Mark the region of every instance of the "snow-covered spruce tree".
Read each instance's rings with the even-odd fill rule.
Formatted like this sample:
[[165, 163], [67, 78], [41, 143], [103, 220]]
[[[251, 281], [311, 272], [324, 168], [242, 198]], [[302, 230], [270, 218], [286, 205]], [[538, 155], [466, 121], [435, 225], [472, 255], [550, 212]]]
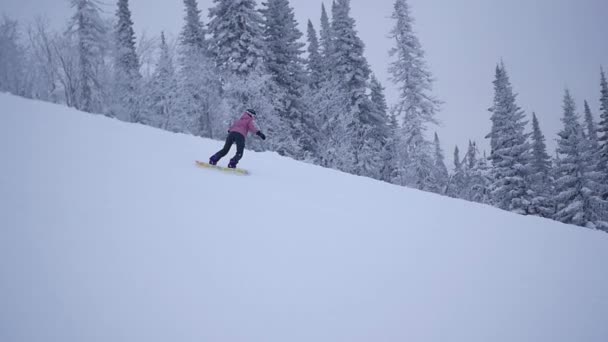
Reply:
[[[600, 192], [603, 200], [608, 201], [608, 82], [604, 70], [601, 68], [601, 80], [600, 84], [601, 88], [600, 107], [600, 121], [597, 129], [599, 137], [598, 136], [599, 144], [598, 170], [600, 173], [602, 178], [600, 182], [601, 186]], [[608, 221], [608, 208], [605, 209], [606, 213], [604, 217]]]
[[324, 4], [322, 4], [321, 13], [321, 28], [319, 34], [320, 52], [322, 60], [323, 72], [324, 78], [327, 80], [333, 75], [333, 71], [331, 67], [334, 63], [332, 62], [334, 34], [332, 30], [331, 23]]
[[399, 177], [398, 170], [400, 164], [398, 159], [399, 157], [398, 145], [400, 129], [395, 113], [389, 113], [388, 116], [387, 138], [382, 153], [382, 157], [381, 180], [389, 183], [398, 184]]
[[374, 166], [374, 171], [370, 170], [367, 159], [373, 154], [380, 153], [377, 142], [378, 138], [374, 132], [378, 126], [382, 126], [383, 122], [373, 115], [370, 100], [367, 95], [368, 80], [371, 72], [364, 54], [364, 46], [355, 29], [355, 21], [350, 15], [350, 0], [338, 0], [333, 11], [332, 31], [334, 35], [332, 59], [335, 78], [349, 99], [349, 107], [346, 113], [336, 113], [336, 115], [347, 115], [345, 122], [349, 122], [346, 130], [350, 133], [341, 143], [349, 146], [353, 153], [352, 165], [345, 170], [358, 175], [369, 176], [379, 171], [379, 166]]
[[296, 143], [294, 146], [283, 146], [284, 154], [299, 159], [311, 160], [316, 153], [316, 146], [313, 136], [316, 131], [312, 118], [308, 114], [302, 97], [306, 84], [306, 76], [304, 62], [302, 55], [305, 44], [300, 42], [302, 35], [298, 28], [294, 13], [288, 0], [269, 0], [264, 3], [261, 11], [264, 21], [264, 38], [266, 49], [265, 65], [274, 82], [286, 96], [277, 97], [274, 102], [278, 104], [277, 111], [287, 125], [288, 132]]
[[465, 185], [465, 177], [464, 170], [458, 146], [455, 146], [453, 157], [454, 169], [452, 174], [449, 179], [446, 190], [446, 194], [451, 197], [456, 198], [461, 198]]
[[75, 12], [71, 19], [68, 31], [68, 34], [74, 36], [77, 43], [78, 65], [78, 69], [77, 94], [73, 104], [76, 108], [88, 112], [98, 112], [102, 111], [102, 99], [103, 97], [99, 72], [99, 67], [103, 62], [102, 57], [107, 43], [105, 39], [108, 29], [106, 24], [102, 20], [100, 16], [100, 3], [96, 0], [71, 0], [71, 5]]
[[[607, 171], [602, 169], [600, 144], [597, 132], [597, 127], [593, 118], [593, 115], [587, 101], [584, 102], [585, 123], [585, 127], [584, 131], [592, 161], [590, 167], [591, 177], [597, 184], [596, 190], [599, 199], [602, 199], [602, 192], [608, 192], [608, 183], [605, 183], [608, 179], [605, 175]], [[595, 204], [594, 211], [598, 212], [604, 221], [608, 222], [608, 200], [598, 200]], [[604, 229], [604, 227], [600, 227], [599, 228]]]
[[467, 152], [464, 159], [462, 183], [460, 198], [470, 201], [482, 203], [488, 203], [490, 179], [489, 170], [485, 161], [485, 155], [482, 159], [478, 157], [479, 152], [476, 143], [472, 141], [469, 141]]
[[599, 143], [596, 124], [593, 118], [593, 115], [587, 101], [584, 101], [584, 110], [585, 118], [584, 116], [585, 124], [585, 130], [586, 128], [585, 134], [590, 144], [592, 149], [599, 153]]
[[174, 118], [178, 109], [177, 105], [178, 97], [178, 85], [175, 68], [169, 47], [166, 41], [164, 31], [161, 35], [160, 53], [154, 74], [148, 88], [148, 93], [147, 98], [149, 105], [149, 110], [150, 116], [148, 120], [150, 125], [166, 130], [173, 131], [179, 131], [180, 127], [177, 126]]
[[[469, 183], [469, 192], [468, 196], [471, 201], [480, 203], [489, 204], [491, 199], [489, 190], [492, 180], [491, 169], [487, 162], [488, 159], [484, 150], [483, 154], [479, 159], [478, 157], [473, 168], [468, 171]], [[473, 141], [473, 149], [477, 152], [476, 144]]]
[[308, 46], [307, 48], [308, 56], [305, 62], [306, 62], [307, 81], [308, 86], [314, 89], [318, 89], [323, 79], [323, 61], [319, 49], [319, 43], [316, 31], [311, 21], [309, 19], [307, 29], [307, 38]]
[[601, 220], [599, 213], [595, 211], [599, 202], [599, 197], [596, 191], [597, 187], [592, 170], [594, 163], [588, 141], [584, 136], [583, 128], [579, 122], [579, 118], [576, 112], [575, 103], [569, 91], [566, 90], [563, 107], [564, 113], [562, 120], [564, 127], [559, 133], [558, 147], [557, 151], [560, 157], [557, 166], [556, 192], [555, 201], [557, 205], [557, 211], [554, 218], [561, 222], [593, 228], [606, 225]]
[[266, 49], [263, 39], [263, 21], [260, 15], [256, 10], [256, 2], [252, 0], [213, 0], [214, 5], [209, 12], [210, 21], [208, 27], [210, 38], [209, 47], [218, 68], [223, 72], [228, 72], [232, 74], [246, 75], [257, 70], [262, 67]]
[[[361, 175], [377, 179], [382, 179], [382, 173], [386, 172], [385, 167], [390, 167], [390, 160], [392, 157], [390, 154], [390, 147], [385, 146], [390, 136], [390, 127], [387, 102], [384, 93], [384, 87], [373, 74], [370, 83], [370, 108], [371, 112], [369, 116], [370, 120], [369, 124], [365, 125], [366, 129], [363, 133], [362, 140], [363, 140], [362, 149], [359, 153], [359, 157], [361, 168]], [[389, 162], [389, 165], [384, 164]]]
[[[179, 110], [174, 122], [180, 131], [207, 137], [219, 136], [220, 128], [214, 129], [214, 125], [221, 123], [226, 124], [221, 116], [221, 88], [218, 74], [208, 53], [204, 27], [201, 22], [200, 13], [196, 0], [184, 0], [185, 10], [185, 23], [179, 38], [179, 98], [178, 102]], [[221, 132], [225, 131], [222, 126]]]
[[145, 119], [142, 114], [142, 77], [139, 70], [140, 68], [139, 59], [136, 52], [135, 35], [129, 7], [128, 0], [118, 0], [116, 15], [117, 19], [115, 29], [115, 44], [116, 50], [115, 54], [113, 90], [115, 103], [112, 107], [111, 111], [112, 115], [125, 121], [143, 123]]
[[530, 179], [531, 187], [534, 194], [530, 208], [530, 214], [550, 218], [555, 214], [555, 205], [552, 200], [554, 195], [553, 191], [552, 170], [551, 172], [552, 164], [551, 159], [547, 152], [545, 141], [545, 137], [541, 131], [539, 122], [535, 113], [533, 113], [532, 128], [532, 141]]
[[494, 81], [494, 103], [490, 109], [492, 125], [491, 133], [487, 136], [491, 139], [491, 153], [490, 158], [492, 162], [493, 172], [492, 196], [494, 205], [502, 209], [527, 215], [533, 194], [528, 179], [530, 172], [530, 145], [528, 141], [529, 134], [524, 133], [526, 124], [525, 115], [516, 103], [516, 95], [513, 91], [508, 75], [502, 62], [496, 69], [496, 77]]
[[413, 20], [406, 0], [395, 0], [392, 17], [395, 21], [395, 25], [391, 31], [390, 38], [394, 39], [395, 45], [390, 51], [390, 55], [393, 59], [389, 68], [392, 80], [399, 87], [399, 99], [394, 108], [395, 114], [403, 120], [400, 147], [401, 159], [400, 172], [400, 184], [424, 190], [433, 186], [429, 184], [431, 171], [433, 167], [431, 143], [425, 138], [426, 124], [437, 122], [435, 116], [440, 104], [431, 94], [433, 79], [424, 59], [424, 52], [418, 39], [413, 30]]
[[475, 180], [473, 174], [476, 168], [478, 163], [478, 159], [477, 157], [478, 151], [475, 143], [469, 140], [468, 144], [468, 148], [466, 153], [464, 157], [464, 161], [462, 166], [463, 172], [463, 183], [460, 198], [470, 201], [474, 201], [473, 200], [472, 188], [474, 187]]
[[349, 123], [346, 113], [348, 112], [349, 100], [337, 81], [323, 81], [319, 89], [307, 88], [304, 96], [307, 107], [307, 111], [312, 118], [318, 130], [314, 136], [316, 143], [318, 152], [313, 160], [315, 163], [324, 167], [348, 171], [348, 166], [352, 166], [353, 152], [349, 145], [343, 143], [348, 140], [350, 132], [347, 128]]
[[434, 150], [434, 159], [433, 157], [434, 165], [431, 174], [432, 186], [429, 190], [436, 193], [441, 194], [445, 194], [449, 176], [448, 170], [445, 164], [445, 159], [443, 151], [441, 147], [440, 141], [437, 133], [435, 131], [433, 144]]

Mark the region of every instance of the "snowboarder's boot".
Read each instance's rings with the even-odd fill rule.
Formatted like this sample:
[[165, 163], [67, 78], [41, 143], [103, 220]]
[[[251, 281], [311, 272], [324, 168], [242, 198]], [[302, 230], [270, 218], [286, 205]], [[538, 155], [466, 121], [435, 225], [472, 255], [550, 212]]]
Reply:
[[218, 160], [216, 156], [215, 155], [211, 157], [210, 156], [209, 163], [209, 164], [215, 166], [217, 164]]
[[228, 168], [233, 169], [235, 169], [237, 165], [238, 161], [234, 160], [235, 159], [231, 159], [228, 165]]

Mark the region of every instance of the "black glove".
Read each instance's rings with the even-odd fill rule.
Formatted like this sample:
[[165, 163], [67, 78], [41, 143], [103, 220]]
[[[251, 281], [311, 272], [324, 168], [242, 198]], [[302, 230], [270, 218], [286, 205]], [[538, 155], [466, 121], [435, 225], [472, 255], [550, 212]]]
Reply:
[[266, 136], [260, 131], [259, 131], [255, 134], [258, 136], [263, 140], [267, 139], [266, 138]]

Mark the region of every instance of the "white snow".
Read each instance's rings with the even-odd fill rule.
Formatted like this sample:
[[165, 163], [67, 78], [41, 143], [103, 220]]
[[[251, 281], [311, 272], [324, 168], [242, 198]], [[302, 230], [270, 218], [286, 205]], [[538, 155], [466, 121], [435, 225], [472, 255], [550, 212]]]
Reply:
[[194, 159], [206, 160], [222, 143], [173, 133], [79, 112], [61, 106], [0, 94], [0, 341], [107, 341], [309, 342], [314, 341], [510, 341], [608, 341], [608, 234], [536, 218], [519, 216], [489, 207], [403, 188], [294, 161], [272, 154], [246, 151], [241, 166], [253, 172], [251, 176], [241, 177], [194, 167]]

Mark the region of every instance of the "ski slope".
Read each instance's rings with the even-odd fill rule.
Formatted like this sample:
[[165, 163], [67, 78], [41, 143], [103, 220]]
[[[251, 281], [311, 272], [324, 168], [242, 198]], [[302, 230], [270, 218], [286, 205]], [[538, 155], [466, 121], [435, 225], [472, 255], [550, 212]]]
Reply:
[[253, 173], [245, 177], [194, 167], [194, 159], [205, 159], [221, 147], [221, 143], [78, 112], [61, 106], [0, 94], [0, 341], [115, 342], [195, 342], [292, 342], [503, 341], [507, 342], [608, 341], [608, 234], [532, 217], [519, 216], [485, 206], [403, 188], [283, 158], [275, 154], [246, 152], [241, 165]]

